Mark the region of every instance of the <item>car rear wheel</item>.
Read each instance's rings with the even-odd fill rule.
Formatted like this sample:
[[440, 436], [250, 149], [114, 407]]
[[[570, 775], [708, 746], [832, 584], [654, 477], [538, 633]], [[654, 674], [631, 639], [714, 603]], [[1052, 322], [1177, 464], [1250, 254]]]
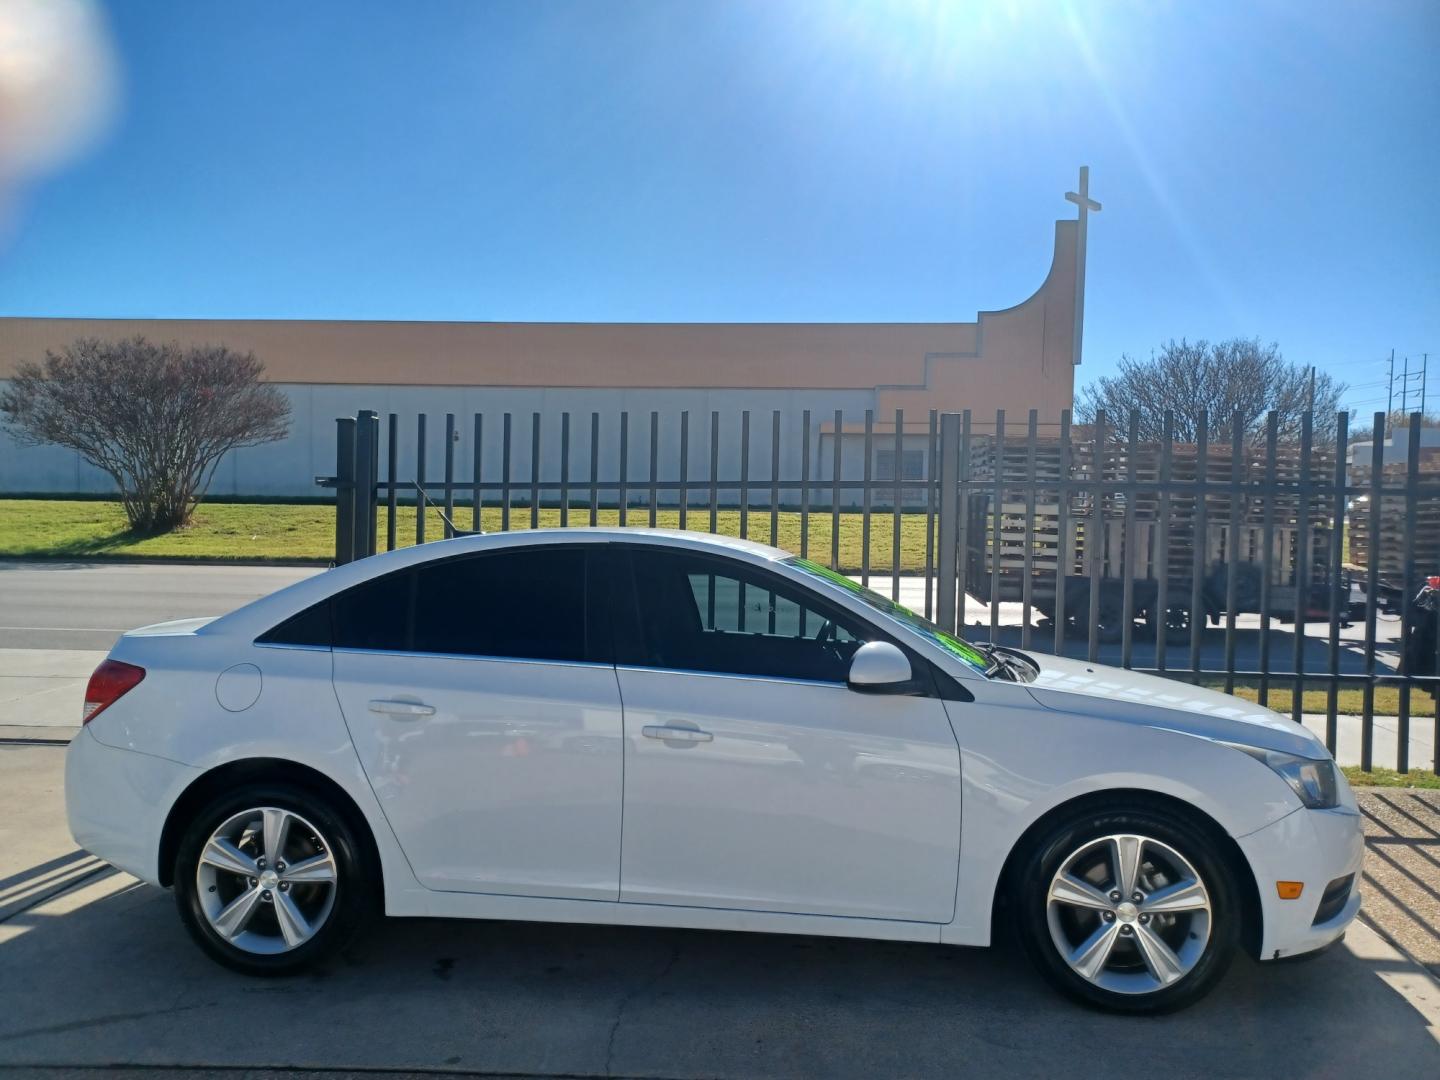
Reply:
[[1239, 939], [1239, 909], [1232, 877], [1211, 836], [1185, 818], [1158, 809], [1093, 811], [1061, 823], [1035, 844], [1025, 858], [1011, 898], [1019, 913], [1018, 928], [1027, 951], [1043, 975], [1062, 992], [1086, 1004], [1126, 1013], [1162, 1013], [1185, 1007], [1206, 994], [1225, 973]]
[[287, 974], [315, 964], [347, 944], [373, 910], [372, 871], [349, 823], [327, 800], [306, 789], [284, 785], [255, 785], [224, 794], [199, 812], [179, 844], [174, 875], [176, 897], [182, 921], [200, 946], [222, 965], [250, 974]]

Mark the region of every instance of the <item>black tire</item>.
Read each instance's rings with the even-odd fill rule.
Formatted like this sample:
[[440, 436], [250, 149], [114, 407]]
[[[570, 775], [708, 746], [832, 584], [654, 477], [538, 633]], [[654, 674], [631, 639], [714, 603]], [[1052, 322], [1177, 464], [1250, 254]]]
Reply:
[[[1087, 810], [1056, 823], [1022, 853], [1009, 887], [1008, 904], [1022, 946], [1042, 975], [1060, 992], [1085, 1005], [1125, 1014], [1161, 1014], [1185, 1008], [1207, 994], [1226, 972], [1240, 939], [1240, 905], [1233, 875], [1210, 832], [1183, 814], [1157, 807], [1114, 807]], [[1093, 842], [1117, 834], [1139, 835], [1166, 845], [1190, 863], [1209, 895], [1208, 941], [1191, 946], [1198, 955], [1187, 972], [1173, 982], [1146, 992], [1122, 992], [1101, 986], [1077, 973], [1061, 954], [1052, 933], [1049, 899], [1051, 882], [1060, 868], [1071, 856]], [[1116, 947], [1111, 960], [1120, 969], [1117, 981], [1126, 979], [1125, 964], [1140, 965], [1138, 942]], [[1177, 922], [1169, 931], [1199, 942], [1194, 923]], [[1140, 927], [1124, 931], [1133, 935]]]
[[1109, 598], [1100, 603], [1097, 633], [1097, 640], [1102, 643], [1111, 644], [1119, 643], [1123, 640], [1124, 622], [1122, 604], [1118, 601]]
[[[1191, 619], [1188, 603], [1172, 601], [1168, 603], [1164, 618], [1166, 643], [1173, 645], [1187, 644], [1191, 637]], [[1146, 640], [1154, 642], [1161, 615], [1156, 608], [1146, 610], [1144, 632]]]
[[[312, 967], [347, 946], [378, 909], [379, 869], [371, 864], [368, 845], [361, 843], [355, 828], [330, 800], [307, 788], [287, 783], [258, 783], [237, 788], [214, 799], [195, 816], [178, 844], [173, 881], [180, 917], [191, 936], [210, 957], [226, 967], [249, 975], [274, 976], [290, 974]], [[227, 822], [255, 808], [274, 808], [289, 812], [323, 838], [323, 844], [315, 845], [302, 826], [290, 842], [309, 843], [313, 851], [327, 851], [333, 860], [335, 875], [325, 919], [308, 939], [286, 951], [266, 954], [241, 948], [220, 934], [207, 918], [198, 875], [201, 855], [213, 833]], [[233, 888], [243, 887], [243, 879], [235, 877], [224, 883]], [[257, 908], [257, 919], [266, 914], [263, 908]], [[204, 891], [215, 892], [216, 884]]]

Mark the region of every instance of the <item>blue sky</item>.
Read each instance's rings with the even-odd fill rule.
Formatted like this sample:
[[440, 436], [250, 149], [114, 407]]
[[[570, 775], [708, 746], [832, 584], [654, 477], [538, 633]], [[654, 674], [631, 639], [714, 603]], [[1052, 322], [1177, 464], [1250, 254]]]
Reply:
[[966, 320], [1028, 297], [1047, 271], [1054, 219], [1074, 212], [1062, 198], [1085, 162], [1104, 210], [1092, 222], [1083, 382], [1171, 337], [1258, 336], [1357, 385], [1348, 402], [1373, 410], [1389, 351], [1432, 354], [1432, 402], [1440, 402], [1440, 3], [1397, 2], [1097, 3], [938, 3], [922, 0], [655, 2], [198, 3], [151, 0], [105, 8], [122, 75], [117, 119], [97, 145], [22, 191], [0, 249], [0, 315], [651, 321]]

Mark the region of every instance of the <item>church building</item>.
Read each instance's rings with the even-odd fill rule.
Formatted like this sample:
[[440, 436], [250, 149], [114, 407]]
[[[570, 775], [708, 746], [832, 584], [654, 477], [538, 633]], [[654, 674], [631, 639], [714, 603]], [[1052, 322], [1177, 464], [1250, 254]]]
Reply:
[[[1010, 432], [1023, 432], [1030, 408], [1049, 426], [1072, 404], [1083, 320], [1086, 213], [1093, 209], [1082, 169], [1077, 219], [1055, 222], [1052, 265], [1036, 293], [1016, 305], [957, 323], [617, 324], [38, 318], [0, 318], [0, 384], [20, 364], [85, 337], [220, 344], [256, 355], [293, 405], [290, 435], [281, 443], [235, 451], [219, 466], [211, 493], [244, 496], [318, 495], [314, 478], [334, 471], [335, 418], [367, 409], [399, 415], [401, 454], [413, 454], [417, 414], [428, 414], [426, 453], [431, 477], [442, 459], [445, 413], [456, 414], [456, 461], [472, 461], [473, 413], [483, 413], [484, 461], [499, 463], [503, 414], [513, 417], [512, 475], [529, 478], [532, 418], [540, 416], [543, 479], [555, 480], [562, 413], [570, 415], [571, 476], [588, 476], [592, 414], [600, 416], [602, 462], [618, 461], [619, 415], [628, 413], [628, 459], [636, 480], [648, 476], [652, 413], [658, 414], [660, 477], [672, 479], [684, 412], [693, 475], [709, 468], [712, 422], [719, 424], [720, 475], [739, 475], [743, 414], [749, 412], [749, 467], [754, 478], [770, 477], [774, 413], [780, 412], [782, 475], [798, 478], [808, 456], [808, 475], [818, 481], [829, 476], [839, 435], [846, 476], [861, 476], [867, 410], [871, 415], [872, 476], [881, 479], [923, 480], [931, 412], [972, 411], [977, 431], [990, 430], [997, 409], [1005, 409]], [[109, 478], [59, 446], [24, 447], [0, 430], [0, 494], [111, 491]], [[903, 412], [903, 454], [895, 460], [895, 418]], [[400, 475], [408, 475], [412, 462], [400, 458]]]

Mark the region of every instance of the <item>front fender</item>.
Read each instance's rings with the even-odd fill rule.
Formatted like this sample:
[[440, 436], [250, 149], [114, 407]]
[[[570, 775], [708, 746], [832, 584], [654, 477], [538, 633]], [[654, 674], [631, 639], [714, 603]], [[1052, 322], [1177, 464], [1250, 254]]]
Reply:
[[1177, 799], [1213, 819], [1230, 837], [1243, 837], [1285, 817], [1300, 805], [1288, 786], [1267, 767], [1247, 755], [1213, 741], [1180, 732], [1038, 708], [1018, 684], [988, 685], [983, 700], [945, 703], [961, 749], [963, 801], [960, 871], [955, 918], [941, 938], [955, 944], [989, 944], [993, 902], [1007, 858], [1026, 832], [1047, 813], [1078, 798], [1108, 791], [1142, 791]]

